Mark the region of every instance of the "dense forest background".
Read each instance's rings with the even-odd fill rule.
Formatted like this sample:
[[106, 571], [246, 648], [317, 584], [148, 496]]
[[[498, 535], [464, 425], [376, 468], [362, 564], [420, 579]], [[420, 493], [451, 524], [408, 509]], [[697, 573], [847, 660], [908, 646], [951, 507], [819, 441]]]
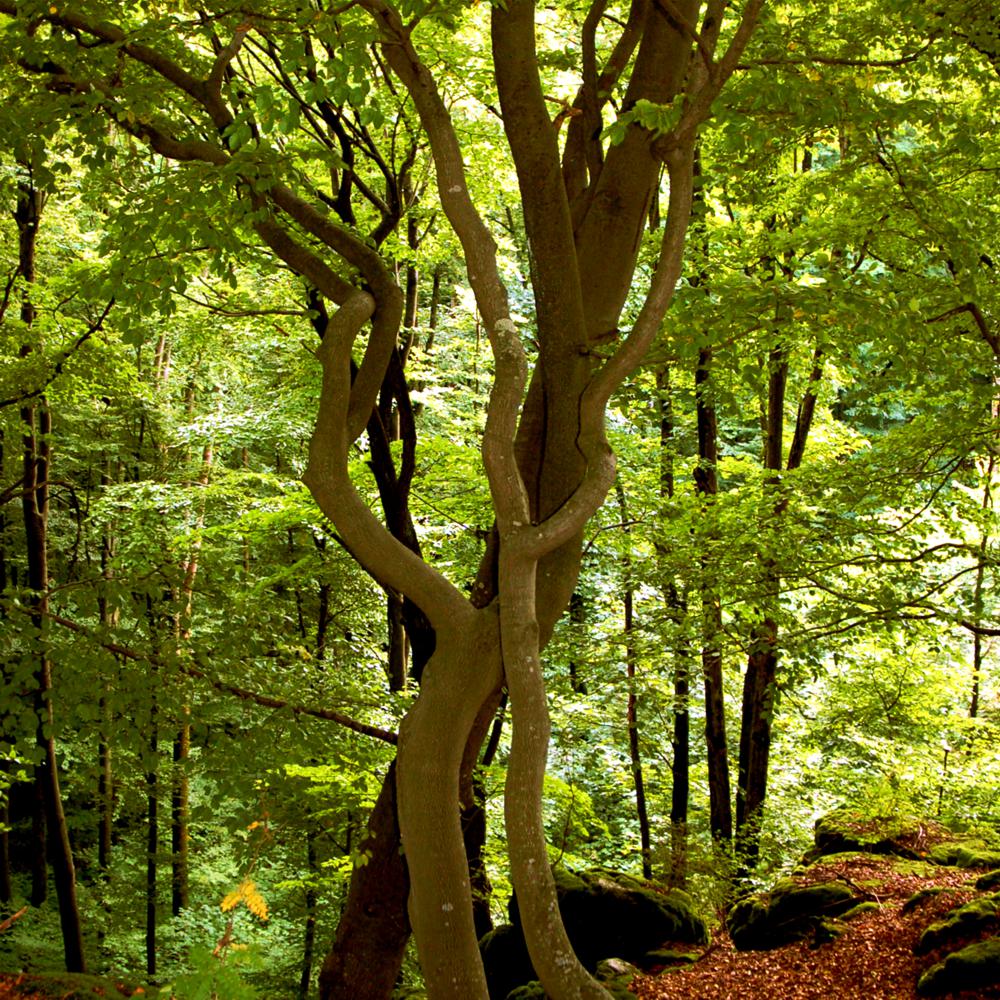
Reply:
[[[410, 88], [378, 44], [381, 5], [286, 3], [255, 11], [246, 5], [0, 4], [0, 847], [0, 903], [6, 916], [32, 904], [0, 938], [0, 967], [120, 969], [172, 987], [175, 995], [310, 997], [348, 901], [351, 874], [373, 857], [367, 825], [426, 662], [427, 629], [406, 594], [365, 571], [302, 481], [323, 387], [315, 349], [335, 307], [270, 228], [265, 203], [275, 184], [296, 185], [381, 265], [400, 293], [400, 329], [373, 410], [347, 456], [355, 488], [380, 521], [472, 599], [496, 517], [480, 449], [498, 363], [439, 189], [431, 142]], [[542, 654], [553, 728], [541, 803], [551, 861], [571, 868], [603, 866], [687, 888], [705, 913], [721, 912], [738, 887], [764, 885], [808, 845], [815, 819], [844, 804], [874, 817], [910, 812], [962, 829], [1000, 825], [1000, 682], [996, 585], [1000, 306], [997, 127], [1000, 26], [989, 2], [811, 4], [768, 3], [693, 146], [693, 187], [682, 276], [650, 351], [611, 399], [605, 425], [619, 464], [607, 500], [584, 528], [579, 578]], [[468, 190], [489, 227], [530, 371], [538, 360], [538, 229], [510, 156], [489, 51], [489, 4], [400, 4], [434, 72], [463, 151]], [[532, 10], [542, 93], [560, 145], [571, 143], [587, 50], [612, 65], [617, 34], [645, 5], [559, 3]], [[504, 694], [483, 729], [470, 822], [484, 832], [472, 867], [478, 931], [498, 921], [511, 894], [503, 800], [511, 733]], [[204, 128], [142, 53], [203, 60], [236, 113], [223, 127], [231, 162], [175, 156], [163, 135]], [[677, 128], [679, 103], [623, 102], [613, 80], [599, 122], [606, 149]], [[664, 167], [643, 216], [635, 274], [617, 326], [632, 328], [661, 250], [672, 187]], [[422, 976], [411, 947], [399, 986], [420, 996]], [[323, 238], [296, 217], [291, 232], [315, 253]], [[595, 358], [609, 357], [617, 329], [590, 345]], [[81, 954], [75, 958], [67, 907], [76, 907]], [[660, 15], [688, 23], [664, 0]]]

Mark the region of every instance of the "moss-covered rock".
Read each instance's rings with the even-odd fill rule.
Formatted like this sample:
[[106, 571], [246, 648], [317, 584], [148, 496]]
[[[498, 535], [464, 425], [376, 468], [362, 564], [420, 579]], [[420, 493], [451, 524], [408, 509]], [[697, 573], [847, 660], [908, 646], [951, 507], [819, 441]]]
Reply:
[[803, 886], [789, 879], [779, 881], [770, 893], [741, 900], [731, 910], [727, 919], [727, 927], [736, 948], [740, 950], [766, 950], [779, 947], [791, 941], [813, 936], [824, 929], [824, 920], [846, 913], [861, 902], [849, 887], [842, 883], [832, 881]]
[[[646, 954], [667, 942], [701, 944], [708, 941], [707, 924], [695, 911], [690, 896], [679, 890], [660, 890], [653, 884], [626, 874], [602, 870], [575, 873], [558, 867], [554, 872], [560, 911], [570, 940], [582, 964], [593, 972], [601, 960], [614, 958], [637, 964], [646, 964]], [[509, 909], [511, 924], [486, 935], [480, 943], [491, 1000], [502, 1000], [514, 989], [536, 979], [524, 942], [516, 899], [512, 898]]]
[[611, 958], [600, 961], [595, 971], [596, 978], [616, 1000], [633, 1000], [634, 994], [629, 990], [629, 986], [641, 971], [637, 966], [618, 958]]
[[952, 841], [939, 844], [933, 847], [929, 854], [930, 860], [939, 865], [973, 869], [1000, 869], [1000, 852], [980, 839], [968, 841]]
[[938, 996], [964, 990], [982, 989], [1000, 984], [1000, 939], [993, 938], [986, 941], [970, 945], [947, 956], [943, 961], [932, 966], [918, 979], [917, 992], [923, 996]]
[[[629, 875], [603, 870], [574, 873], [558, 867], [554, 872], [560, 911], [570, 940], [580, 960], [588, 969], [593, 970], [602, 958], [617, 957], [632, 962], [640, 961], [645, 953], [668, 941], [700, 944], [708, 941], [707, 925], [695, 910], [691, 898], [684, 892], [674, 889], [661, 891], [652, 884]], [[511, 923], [518, 927], [520, 919], [516, 899], [512, 899], [510, 909]]]
[[860, 852], [916, 859], [923, 857], [928, 839], [935, 840], [947, 837], [947, 831], [938, 824], [912, 816], [869, 816], [857, 810], [842, 808], [833, 811], [817, 820], [814, 829], [814, 846], [804, 857], [807, 864], [821, 857], [847, 852]]
[[678, 949], [657, 949], [646, 953], [643, 957], [640, 966], [647, 969], [689, 965], [697, 961], [700, 956], [698, 952], [676, 950]]
[[904, 915], [914, 910], [930, 899], [934, 898], [942, 893], [954, 890], [945, 887], [933, 886], [919, 890], [907, 899], [901, 907], [901, 913]]
[[504, 1000], [513, 989], [538, 978], [533, 966], [520, 928], [509, 925], [502, 925], [487, 934], [480, 940], [479, 945], [484, 967], [490, 1000]]
[[977, 898], [949, 912], [942, 920], [931, 924], [923, 933], [914, 949], [917, 954], [925, 954], [938, 948], [992, 931], [1000, 925], [1000, 893]]
[[516, 988], [506, 995], [505, 1000], [548, 1000], [548, 995], [545, 991], [540, 982], [534, 980]]
[[[548, 1000], [548, 995], [539, 981], [532, 981], [516, 988], [508, 994], [505, 1000]], [[635, 995], [628, 990], [627, 985], [616, 981], [603, 981], [602, 984], [615, 1000], [634, 1000]]]
[[980, 890], [987, 890], [1000, 889], [1000, 869], [986, 873], [978, 878], [975, 884], [976, 888]]
[[880, 909], [879, 903], [870, 900], [859, 903], [841, 915], [840, 919], [844, 921], [848, 921], [860, 916], [867, 912], [876, 911]]

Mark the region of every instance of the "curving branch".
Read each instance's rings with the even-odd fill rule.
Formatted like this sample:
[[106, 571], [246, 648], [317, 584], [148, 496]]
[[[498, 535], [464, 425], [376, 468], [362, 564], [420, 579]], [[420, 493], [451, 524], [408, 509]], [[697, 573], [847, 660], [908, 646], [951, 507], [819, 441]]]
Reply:
[[473, 202], [469, 190], [462, 154], [450, 115], [440, 95], [433, 77], [416, 52], [409, 33], [396, 9], [384, 0], [360, 0], [360, 5], [370, 13], [381, 31], [383, 56], [410, 94], [429, 140], [437, 176], [438, 191], [443, 209], [462, 245], [467, 266], [468, 277], [486, 326], [492, 330], [497, 321], [508, 316], [507, 292], [499, 273], [496, 244]]
[[367, 292], [357, 291], [331, 317], [317, 355], [323, 367], [323, 382], [316, 425], [310, 442], [308, 466], [302, 478], [325, 515], [333, 522], [349, 551], [381, 585], [407, 595], [424, 613], [435, 630], [455, 627], [472, 613], [471, 607], [459, 591], [443, 576], [397, 540], [378, 521], [358, 494], [350, 477], [348, 463], [351, 440], [348, 429], [351, 379], [351, 346], [360, 329], [373, 316], [376, 301]]

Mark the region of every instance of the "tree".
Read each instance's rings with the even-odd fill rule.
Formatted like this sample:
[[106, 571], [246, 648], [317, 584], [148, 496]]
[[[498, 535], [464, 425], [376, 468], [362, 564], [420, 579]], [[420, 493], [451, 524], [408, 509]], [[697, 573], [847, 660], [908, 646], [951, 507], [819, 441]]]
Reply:
[[[548, 741], [548, 712], [538, 655], [573, 590], [579, 566], [581, 530], [613, 482], [614, 463], [603, 429], [608, 398], [641, 361], [660, 326], [678, 278], [691, 198], [695, 136], [750, 38], [761, 4], [751, 0], [730, 25], [722, 3], [633, 4], [623, 24], [595, 3], [580, 26], [580, 85], [559, 102], [565, 111], [550, 120], [534, 4], [518, 1], [491, 11], [492, 68], [530, 249], [537, 357], [531, 369], [498, 266], [495, 242], [472, 201], [455, 118], [444, 98], [449, 74], [432, 75], [422, 46], [434, 51], [452, 16], [437, 10], [404, 14], [383, 0], [369, 0], [339, 15], [295, 7], [141, 18], [49, 8], [28, 13], [2, 2], [16, 58], [71, 113], [97, 111], [160, 156], [183, 165], [204, 193], [197, 199], [212, 218], [233, 215], [315, 290], [318, 314], [335, 305], [322, 330], [323, 387], [306, 482], [352, 554], [384, 587], [407, 595], [429, 621], [435, 638], [419, 695], [401, 727], [397, 773], [398, 814], [410, 881], [409, 912], [431, 996], [484, 996], [485, 990], [473, 926], [467, 862], [458, 819], [475, 756], [502, 683], [508, 688], [512, 718], [512, 744], [505, 799], [511, 870], [533, 962], [551, 996], [605, 996], [575, 959], [558, 916], [541, 823], [540, 798]], [[369, 422], [380, 389], [397, 358], [404, 299], [374, 228], [371, 241], [326, 211], [343, 192], [337, 166], [325, 176], [296, 155], [295, 141], [330, 149], [342, 122], [331, 94], [370, 72], [405, 89], [430, 143], [441, 206], [462, 245], [468, 276], [494, 352], [495, 377], [483, 439], [483, 457], [495, 512], [498, 543], [490, 546], [470, 601], [374, 518], [350, 478], [350, 448]], [[660, 253], [639, 307], [625, 310], [644, 222], [664, 163], [670, 191]], [[278, 122], [269, 78], [282, 84], [286, 116]], [[360, 123], [377, 115], [361, 93], [354, 101]], [[378, 45], [374, 54], [342, 48], [349, 38]], [[91, 127], [86, 139], [103, 149], [109, 140]], [[364, 354], [354, 373], [350, 355], [360, 338]], [[379, 223], [395, 226], [391, 209]]]

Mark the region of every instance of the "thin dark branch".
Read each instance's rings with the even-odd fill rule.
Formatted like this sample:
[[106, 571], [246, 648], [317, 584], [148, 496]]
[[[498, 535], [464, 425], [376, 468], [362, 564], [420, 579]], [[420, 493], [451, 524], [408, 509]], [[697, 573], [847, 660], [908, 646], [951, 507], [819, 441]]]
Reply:
[[919, 49], [912, 53], [892, 59], [883, 60], [857, 59], [812, 54], [799, 58], [791, 59], [780, 57], [756, 59], [748, 63], [740, 63], [736, 69], [745, 70], [761, 66], [805, 66], [818, 64], [823, 65], [853, 67], [892, 68], [906, 65], [915, 61], [928, 51], [935, 40], [935, 36]]
[[0, 408], [19, 403], [23, 401], [41, 396], [63, 371], [65, 364], [70, 357], [76, 353], [91, 336], [102, 328], [104, 322], [114, 305], [114, 299], [111, 299], [98, 318], [77, 339], [71, 346], [64, 351], [41, 386], [31, 390], [26, 390], [9, 398], [0, 400]]
[[[267, 708], [290, 711], [296, 715], [304, 715], [335, 722], [351, 730], [380, 740], [393, 745], [399, 740], [397, 734], [359, 721], [333, 710], [297, 705], [243, 688], [212, 677], [198, 667], [181, 662], [177, 664], [179, 671], [186, 676], [204, 681], [218, 691]], [[121, 644], [100, 639], [84, 626], [74, 621], [48, 612], [46, 617], [56, 624], [90, 639], [109, 652], [134, 661], [163, 664], [162, 658], [149, 654], [145, 654]]]

